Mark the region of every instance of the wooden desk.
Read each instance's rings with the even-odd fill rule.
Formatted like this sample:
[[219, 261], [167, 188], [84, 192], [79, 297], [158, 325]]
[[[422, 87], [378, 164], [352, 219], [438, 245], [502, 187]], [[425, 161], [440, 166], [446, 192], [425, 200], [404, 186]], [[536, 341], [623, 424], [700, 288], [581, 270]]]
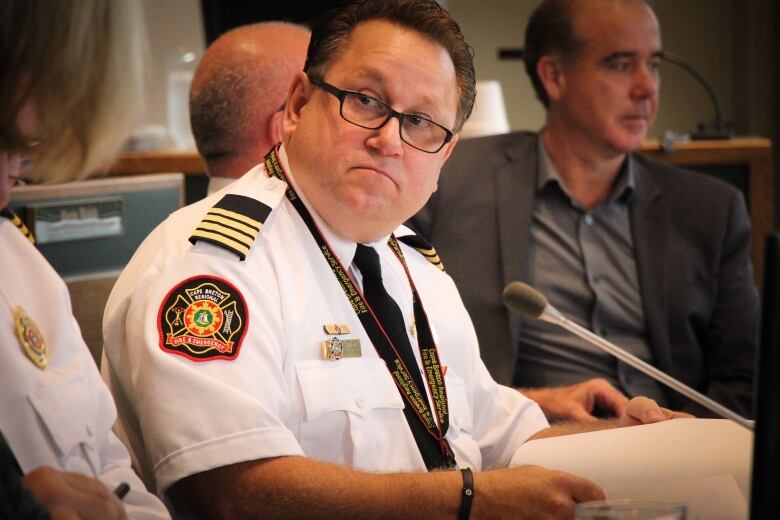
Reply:
[[[650, 140], [642, 148], [642, 152], [657, 160], [697, 170], [723, 178], [730, 181], [744, 192], [751, 219], [752, 229], [752, 259], [758, 286], [762, 278], [764, 241], [766, 234], [774, 229], [772, 164], [771, 141], [763, 138], [736, 138], [728, 140], [679, 142], [671, 152], [664, 151], [657, 140]], [[205, 166], [197, 152], [164, 152], [136, 152], [122, 154], [117, 162], [109, 171], [109, 175], [126, 175], [143, 173], [182, 172], [189, 177], [204, 176]]]
[[156, 173], [179, 172], [189, 175], [205, 176], [205, 163], [197, 152], [160, 151], [152, 152], [126, 152], [121, 154], [116, 162], [108, 171], [108, 175], [133, 175], [147, 173]]

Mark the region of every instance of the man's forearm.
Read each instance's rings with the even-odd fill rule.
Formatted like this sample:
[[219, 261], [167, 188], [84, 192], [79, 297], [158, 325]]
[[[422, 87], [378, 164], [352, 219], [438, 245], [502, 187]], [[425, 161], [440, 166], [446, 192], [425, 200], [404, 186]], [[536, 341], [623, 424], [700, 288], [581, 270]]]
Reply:
[[172, 486], [168, 493], [175, 507], [176, 514], [188, 518], [280, 518], [339, 519], [458, 518], [462, 485], [461, 472], [447, 471], [424, 473], [379, 474], [354, 471], [345, 467], [300, 457], [280, 457], [261, 461], [251, 461], [215, 469], [183, 479]]
[[[250, 461], [212, 470], [185, 478], [173, 485], [168, 494], [175, 508], [175, 518], [266, 519], [398, 519], [451, 520], [459, 516], [463, 483], [461, 472], [454, 471], [378, 474], [355, 471], [345, 467], [298, 457], [282, 457], [260, 461]], [[484, 520], [501, 520], [507, 518], [546, 517], [556, 518], [571, 516], [575, 502], [604, 499], [603, 491], [592, 482], [577, 476], [536, 466], [520, 466], [515, 468], [474, 472], [474, 492], [470, 518]]]

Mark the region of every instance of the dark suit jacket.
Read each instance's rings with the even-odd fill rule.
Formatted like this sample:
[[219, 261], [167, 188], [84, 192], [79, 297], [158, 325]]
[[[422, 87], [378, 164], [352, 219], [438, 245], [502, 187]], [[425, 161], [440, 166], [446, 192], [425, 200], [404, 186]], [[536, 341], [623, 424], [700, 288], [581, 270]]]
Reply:
[[[655, 366], [742, 414], [750, 415], [753, 389], [754, 355], [759, 307], [749, 256], [750, 226], [742, 196], [734, 187], [704, 175], [672, 167], [636, 155], [636, 189], [630, 203], [631, 226], [643, 309]], [[438, 191], [411, 223], [437, 250], [447, 272], [454, 278], [473, 320], [479, 339], [482, 356], [493, 377], [502, 384], [524, 385], [513, 377], [521, 320], [505, 309], [499, 296], [507, 283], [516, 280], [527, 281], [527, 251], [534, 200], [537, 169], [537, 133], [521, 132], [462, 141], [458, 145], [441, 173]], [[707, 415], [670, 389], [667, 393], [671, 406]]]

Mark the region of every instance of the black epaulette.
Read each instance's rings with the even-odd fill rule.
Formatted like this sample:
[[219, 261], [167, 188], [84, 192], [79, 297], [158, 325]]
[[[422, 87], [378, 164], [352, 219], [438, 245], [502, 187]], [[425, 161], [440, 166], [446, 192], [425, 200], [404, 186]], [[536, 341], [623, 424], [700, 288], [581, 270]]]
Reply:
[[243, 261], [248, 253], [259, 232], [272, 209], [271, 207], [251, 197], [233, 194], [227, 194], [210, 209], [188, 240], [193, 244], [201, 240], [213, 243], [234, 253]]
[[35, 245], [36, 242], [32, 232], [28, 228], [24, 223], [19, 216], [14, 213], [6, 208], [0, 210], [0, 216], [4, 217], [11, 221], [12, 224], [17, 227], [22, 234], [29, 240], [31, 244]]
[[442, 271], [444, 271], [444, 267], [442, 262], [433, 246], [423, 238], [417, 234], [408, 234], [406, 235], [398, 236], [397, 239], [416, 250], [426, 258], [432, 264]]

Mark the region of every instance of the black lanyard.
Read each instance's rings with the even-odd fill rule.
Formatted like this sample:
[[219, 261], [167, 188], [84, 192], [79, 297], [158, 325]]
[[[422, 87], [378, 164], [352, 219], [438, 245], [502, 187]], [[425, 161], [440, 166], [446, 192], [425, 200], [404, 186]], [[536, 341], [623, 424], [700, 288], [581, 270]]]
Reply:
[[[455, 467], [455, 459], [449, 444], [445, 438], [449, 424], [448, 404], [441, 364], [428, 319], [397, 240], [392, 235], [387, 242], [403, 266], [413, 295], [413, 303], [419, 350], [424, 369], [423, 373], [433, 400], [435, 411], [431, 410], [425, 393], [414, 382], [409, 369], [403, 362], [395, 346], [361, 292], [335, 255], [307, 209], [287, 178], [278, 160], [276, 148], [272, 148], [265, 157], [266, 172], [287, 183], [286, 196], [306, 225], [337, 280], [380, 356], [384, 359], [400, 393], [414, 412], [426, 432], [438, 442], [442, 457], [438, 461], [427, 460], [424, 450], [420, 450], [428, 468]], [[411, 427], [413, 434], [419, 429]], [[416, 439], [418, 446], [423, 439]]]

